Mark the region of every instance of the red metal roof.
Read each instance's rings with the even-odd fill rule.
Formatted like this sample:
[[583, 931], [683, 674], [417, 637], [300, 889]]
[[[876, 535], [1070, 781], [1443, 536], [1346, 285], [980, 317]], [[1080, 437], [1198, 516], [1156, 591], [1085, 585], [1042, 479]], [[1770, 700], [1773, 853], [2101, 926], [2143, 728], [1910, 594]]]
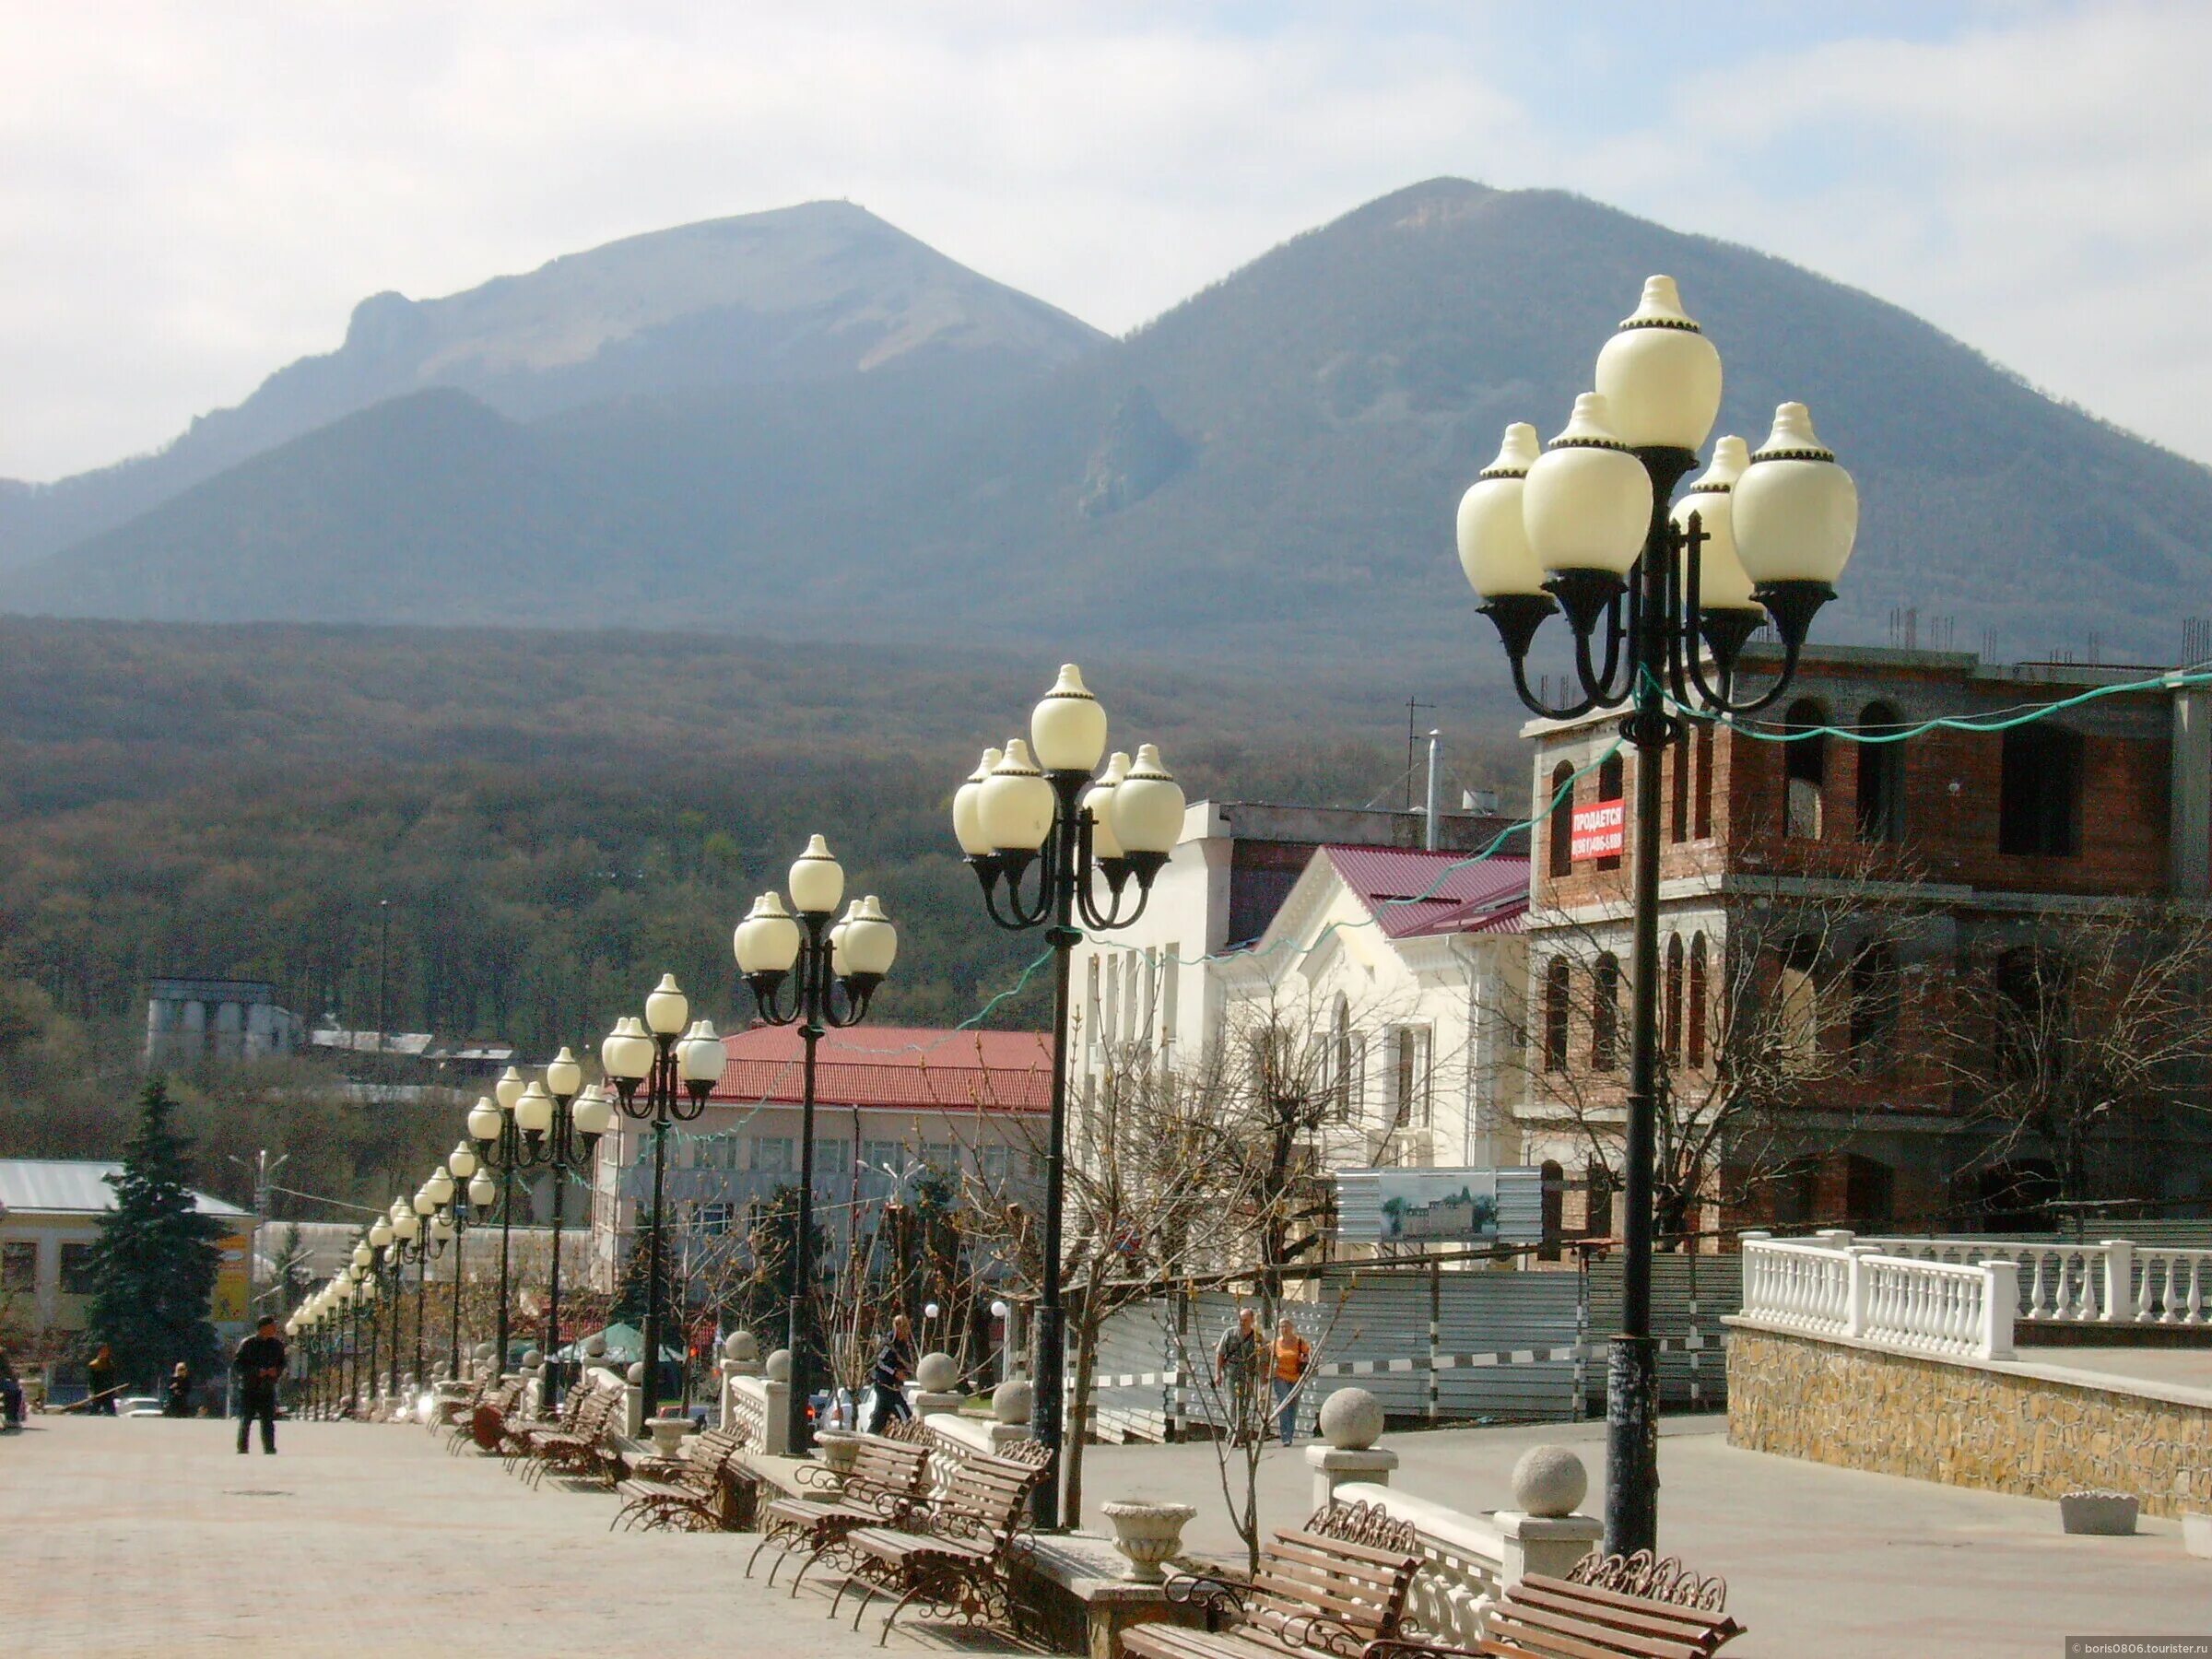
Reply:
[[1470, 863], [1468, 853], [1332, 845], [1323, 849], [1343, 881], [1377, 917], [1386, 936], [1403, 938], [1453, 932], [1516, 930], [1515, 917], [1526, 911], [1530, 868], [1528, 859], [1497, 856]]
[[[1051, 1038], [1043, 1032], [948, 1030], [865, 1025], [823, 1036], [818, 1056], [817, 1099], [819, 1105], [1041, 1112], [1049, 1109], [1052, 1071]], [[803, 1044], [796, 1027], [759, 1026], [723, 1038], [728, 1061], [712, 1099], [726, 1102], [798, 1101], [802, 1094]]]

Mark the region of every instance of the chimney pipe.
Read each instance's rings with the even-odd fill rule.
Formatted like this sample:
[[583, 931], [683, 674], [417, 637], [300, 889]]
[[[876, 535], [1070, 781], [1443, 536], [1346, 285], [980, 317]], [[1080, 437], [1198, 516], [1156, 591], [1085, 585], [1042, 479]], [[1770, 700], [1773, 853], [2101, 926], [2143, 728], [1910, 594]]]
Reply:
[[1441, 732], [1433, 729], [1428, 735], [1428, 771], [1424, 831], [1424, 847], [1432, 852], [1439, 849], [1441, 841]]

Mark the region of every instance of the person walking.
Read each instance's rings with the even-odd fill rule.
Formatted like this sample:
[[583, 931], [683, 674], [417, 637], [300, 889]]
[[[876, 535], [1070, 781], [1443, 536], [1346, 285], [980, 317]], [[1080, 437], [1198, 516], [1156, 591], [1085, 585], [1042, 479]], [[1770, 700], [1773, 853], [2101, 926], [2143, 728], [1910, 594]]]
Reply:
[[1297, 1331], [1292, 1320], [1287, 1316], [1280, 1319], [1272, 1354], [1272, 1389], [1281, 1442], [1286, 1448], [1294, 1445], [1298, 1410], [1298, 1391], [1311, 1359], [1311, 1347]]
[[894, 1316], [890, 1336], [877, 1358], [870, 1379], [874, 1394], [867, 1428], [869, 1433], [880, 1435], [892, 1415], [903, 1419], [912, 1417], [902, 1386], [912, 1375], [914, 1363], [910, 1321], [904, 1313]]
[[248, 1452], [249, 1429], [257, 1418], [260, 1422], [263, 1453], [276, 1453], [275, 1429], [278, 1383], [284, 1372], [287, 1356], [274, 1316], [265, 1315], [258, 1321], [256, 1334], [241, 1341], [234, 1356], [231, 1368], [237, 1374], [241, 1394], [236, 1451], [242, 1455]]
[[25, 1397], [20, 1382], [7, 1355], [0, 1351], [0, 1430], [18, 1430], [23, 1427], [25, 1413]]
[[180, 1361], [174, 1367], [165, 1389], [164, 1416], [180, 1418], [191, 1417], [190, 1406], [192, 1384], [187, 1363]]
[[1262, 1431], [1255, 1410], [1256, 1388], [1262, 1358], [1253, 1309], [1240, 1307], [1234, 1324], [1225, 1333], [1217, 1347], [1214, 1361], [1214, 1381], [1218, 1386], [1226, 1381], [1230, 1390], [1232, 1444], [1241, 1444]]
[[87, 1366], [89, 1389], [88, 1415], [116, 1416], [115, 1394], [120, 1385], [115, 1381], [116, 1367], [110, 1344], [102, 1342]]

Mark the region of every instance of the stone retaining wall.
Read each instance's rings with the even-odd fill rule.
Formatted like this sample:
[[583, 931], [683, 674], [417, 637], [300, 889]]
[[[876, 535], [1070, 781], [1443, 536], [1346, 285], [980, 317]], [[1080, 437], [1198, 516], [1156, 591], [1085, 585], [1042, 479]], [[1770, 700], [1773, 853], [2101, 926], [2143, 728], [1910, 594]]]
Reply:
[[1743, 1448], [1854, 1468], [2047, 1499], [2084, 1488], [2137, 1494], [2145, 1512], [2163, 1515], [2212, 1508], [2212, 1409], [2037, 1375], [2023, 1368], [1929, 1359], [1735, 1323], [1727, 1351], [1729, 1441]]

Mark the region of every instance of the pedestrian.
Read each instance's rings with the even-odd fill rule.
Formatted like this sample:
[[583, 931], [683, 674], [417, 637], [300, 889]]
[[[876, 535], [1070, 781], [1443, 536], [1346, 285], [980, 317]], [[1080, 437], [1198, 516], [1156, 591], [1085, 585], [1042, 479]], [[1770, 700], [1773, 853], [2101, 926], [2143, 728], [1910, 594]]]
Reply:
[[184, 1361], [179, 1361], [174, 1367], [165, 1390], [164, 1416], [180, 1418], [191, 1417], [190, 1404], [192, 1385], [188, 1366]]
[[258, 1322], [255, 1335], [241, 1341], [234, 1356], [231, 1368], [237, 1372], [241, 1394], [236, 1452], [242, 1455], [248, 1452], [249, 1429], [255, 1419], [260, 1421], [263, 1453], [276, 1453], [275, 1430], [278, 1382], [283, 1374], [287, 1359], [285, 1346], [276, 1334], [277, 1323], [273, 1315], [264, 1315]]
[[1299, 1388], [1310, 1360], [1311, 1349], [1288, 1315], [1280, 1319], [1273, 1348], [1272, 1388], [1281, 1442], [1286, 1448], [1294, 1445]]
[[911, 1412], [902, 1386], [912, 1373], [914, 1362], [910, 1321], [904, 1313], [894, 1316], [890, 1335], [877, 1358], [870, 1378], [874, 1394], [866, 1430], [880, 1435], [890, 1418], [910, 1418]]
[[116, 1416], [115, 1394], [120, 1386], [115, 1381], [116, 1367], [110, 1344], [102, 1342], [88, 1364], [89, 1395], [88, 1415]]
[[1259, 1428], [1254, 1408], [1262, 1349], [1256, 1333], [1256, 1314], [1253, 1309], [1240, 1307], [1234, 1325], [1225, 1332], [1216, 1348], [1213, 1377], [1217, 1385], [1226, 1381], [1230, 1386], [1232, 1443], [1241, 1444], [1253, 1436]]
[[0, 1430], [16, 1430], [23, 1427], [25, 1413], [25, 1398], [23, 1389], [7, 1355], [0, 1350]]

